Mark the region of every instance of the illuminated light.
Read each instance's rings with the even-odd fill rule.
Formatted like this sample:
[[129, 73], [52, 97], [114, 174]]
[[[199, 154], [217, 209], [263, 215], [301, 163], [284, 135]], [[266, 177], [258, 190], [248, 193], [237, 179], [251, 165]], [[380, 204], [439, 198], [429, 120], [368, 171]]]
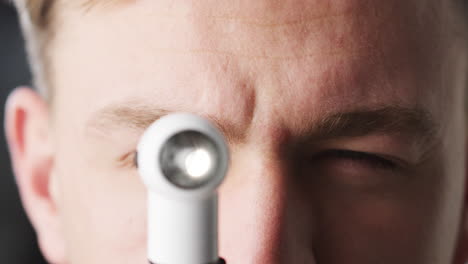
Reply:
[[183, 131], [167, 139], [161, 150], [160, 158], [159, 162], [164, 175], [171, 183], [180, 188], [191, 189], [199, 188], [208, 184], [218, 175], [220, 168], [219, 150], [213, 140], [207, 136], [197, 131]]
[[211, 170], [213, 165], [213, 162], [209, 152], [205, 149], [199, 148], [187, 154], [185, 158], [185, 169], [187, 173], [194, 178], [202, 178], [206, 176]]

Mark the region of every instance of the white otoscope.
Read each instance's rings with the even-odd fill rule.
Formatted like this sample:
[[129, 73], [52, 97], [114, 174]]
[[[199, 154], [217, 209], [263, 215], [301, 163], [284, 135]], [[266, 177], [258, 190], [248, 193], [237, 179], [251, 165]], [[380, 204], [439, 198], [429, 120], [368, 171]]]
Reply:
[[145, 132], [139, 141], [136, 160], [138, 167], [139, 173], [148, 191], [148, 260], [154, 264], [217, 264], [226, 263], [218, 255], [218, 198], [217, 189], [225, 177], [229, 161], [229, 152], [225, 141], [221, 133], [206, 119], [190, 114], [181, 113], [168, 115], [154, 122]]

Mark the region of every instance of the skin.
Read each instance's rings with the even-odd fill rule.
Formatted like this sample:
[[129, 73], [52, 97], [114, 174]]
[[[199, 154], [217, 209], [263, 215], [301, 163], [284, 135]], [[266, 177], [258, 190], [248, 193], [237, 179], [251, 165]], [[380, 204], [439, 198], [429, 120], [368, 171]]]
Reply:
[[[229, 1], [146, 1], [99, 4], [85, 10], [74, 4], [63, 4], [58, 19], [60, 26], [52, 45], [53, 101], [50, 105], [29, 88], [19, 88], [11, 94], [6, 107], [6, 130], [16, 176], [24, 205], [37, 232], [42, 250], [51, 263], [146, 263], [146, 191], [132, 162], [137, 140], [148, 125], [166, 111], [187, 111], [214, 119], [226, 130], [231, 154], [231, 163], [227, 178], [220, 189], [220, 253], [229, 263], [426, 264], [462, 263], [466, 260], [465, 185], [465, 139], [464, 86], [466, 82], [466, 53], [452, 35], [447, 2], [389, 1], [277, 1], [261, 0], [233, 3]], [[311, 133], [324, 117], [339, 113], [376, 110], [385, 108], [418, 109], [431, 118], [427, 129], [385, 129], [360, 133], [318, 135]], [[331, 150], [344, 150], [370, 154], [361, 158]]]

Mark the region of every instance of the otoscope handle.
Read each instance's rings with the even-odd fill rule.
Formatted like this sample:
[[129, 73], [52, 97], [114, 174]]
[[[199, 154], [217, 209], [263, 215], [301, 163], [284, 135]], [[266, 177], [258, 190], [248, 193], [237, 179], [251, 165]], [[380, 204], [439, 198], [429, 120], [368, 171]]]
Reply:
[[[220, 258], [217, 263], [206, 263], [209, 264], [226, 264], [226, 261], [224, 259]], [[151, 264], [158, 264], [156, 263], [148, 262]]]

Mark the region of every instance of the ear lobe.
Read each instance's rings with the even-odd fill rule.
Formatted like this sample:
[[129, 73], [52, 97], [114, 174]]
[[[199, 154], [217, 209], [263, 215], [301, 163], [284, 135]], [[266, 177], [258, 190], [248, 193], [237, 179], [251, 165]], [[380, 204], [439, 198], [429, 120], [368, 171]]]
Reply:
[[453, 263], [456, 264], [463, 264], [468, 263], [468, 165], [467, 167], [468, 161], [468, 141], [466, 141], [465, 146], [465, 185], [463, 206], [462, 210], [461, 219], [459, 230], [459, 235], [458, 242]]
[[456, 250], [453, 263], [456, 264], [464, 264], [468, 262], [468, 235], [467, 224], [466, 209], [464, 209], [460, 225], [459, 236]]
[[56, 201], [57, 197], [50, 189], [56, 189], [56, 182], [53, 178], [53, 142], [50, 134], [48, 104], [35, 92], [28, 88], [16, 88], [8, 98], [5, 111], [5, 130], [14, 172], [23, 205], [30, 220], [36, 230], [41, 248], [46, 258], [53, 263], [62, 263], [64, 259], [63, 239], [60, 230], [60, 224]]

